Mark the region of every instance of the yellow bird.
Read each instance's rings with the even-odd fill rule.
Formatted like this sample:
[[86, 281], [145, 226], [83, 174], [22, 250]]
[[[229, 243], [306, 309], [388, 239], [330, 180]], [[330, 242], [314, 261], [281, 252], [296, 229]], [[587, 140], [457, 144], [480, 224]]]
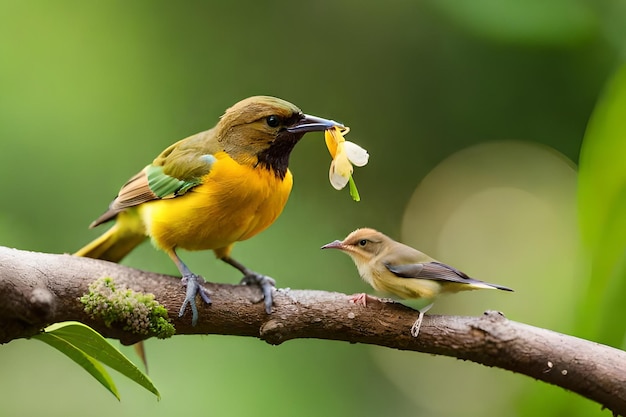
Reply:
[[[432, 306], [434, 301], [440, 294], [481, 289], [497, 289], [507, 291], [514, 291], [504, 286], [488, 283], [472, 278], [455, 268], [440, 262], [425, 254], [411, 247], [395, 241], [382, 233], [370, 228], [360, 228], [350, 234], [342, 241], [337, 240], [322, 246], [322, 249], [339, 249], [351, 257], [364, 281], [371, 285], [375, 290], [395, 295], [403, 299], [424, 299], [432, 302], [428, 305], [419, 310], [419, 316], [411, 329], [411, 334], [417, 338], [424, 314]], [[366, 294], [361, 294], [354, 297], [354, 302], [366, 304]]]
[[231, 257], [231, 251], [235, 242], [246, 240], [267, 228], [282, 212], [292, 188], [293, 179], [288, 167], [290, 153], [305, 133], [344, 126], [336, 122], [304, 114], [298, 107], [281, 99], [265, 96], [257, 96], [242, 100], [228, 109], [213, 128], [174, 143], [124, 185], [105, 213], [93, 222], [90, 228], [115, 219], [115, 224], [101, 236], [78, 251], [75, 255], [118, 262], [149, 236], [156, 247], [166, 252], [175, 263], [187, 288], [186, 295], [178, 316], [183, 315], [188, 304], [192, 310], [192, 325], [197, 323], [198, 315], [195, 299], [197, 292], [207, 305], [211, 303], [208, 292], [199, 284], [205, 281], [189, 269], [177, 254], [177, 249], [196, 250], [213, 250], [218, 258], [243, 272], [242, 284], [259, 284], [264, 295], [266, 312], [271, 313], [274, 279], [249, 269]]

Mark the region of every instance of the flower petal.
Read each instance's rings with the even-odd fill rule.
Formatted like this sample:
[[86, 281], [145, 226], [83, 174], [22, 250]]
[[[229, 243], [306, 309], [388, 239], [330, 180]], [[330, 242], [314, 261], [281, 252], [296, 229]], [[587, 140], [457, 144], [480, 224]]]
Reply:
[[349, 141], [345, 141], [344, 146], [347, 157], [351, 163], [359, 167], [361, 167], [367, 164], [369, 159], [369, 155], [365, 149], [354, 143]]
[[331, 184], [335, 189], [340, 190], [344, 188], [347, 184], [351, 176], [344, 176], [337, 172], [335, 168], [335, 163], [334, 159], [331, 163], [329, 174], [329, 179]]
[[334, 158], [336, 154], [337, 150], [337, 141], [332, 133], [332, 129], [331, 131], [330, 129], [325, 131], [325, 141], [330, 154], [332, 158]]
[[349, 177], [352, 174], [353, 170], [352, 164], [351, 164], [345, 149], [345, 142], [343, 143], [339, 143], [337, 149], [337, 153], [334, 159], [336, 170], [339, 174], [345, 177]]
[[337, 151], [337, 145], [345, 141], [343, 135], [349, 133], [349, 128], [343, 128], [343, 130], [337, 126], [333, 126], [335, 127], [325, 130], [325, 139], [329, 152], [334, 159]]

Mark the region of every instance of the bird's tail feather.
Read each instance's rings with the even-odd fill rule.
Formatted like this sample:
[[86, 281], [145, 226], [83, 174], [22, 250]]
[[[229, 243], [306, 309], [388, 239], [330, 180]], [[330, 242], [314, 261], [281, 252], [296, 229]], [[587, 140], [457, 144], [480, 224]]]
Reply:
[[505, 291], [514, 292], [514, 290], [505, 286], [500, 285], [496, 284], [488, 284], [491, 286], [497, 289]]
[[513, 292], [513, 290], [507, 287], [496, 284], [493, 284], [481, 281], [475, 280], [473, 280], [469, 285], [474, 288], [477, 289], [496, 289]]
[[[131, 218], [124, 219], [119, 216], [118, 221], [108, 230], [100, 236], [76, 252], [74, 255], [116, 262], [120, 261], [137, 246], [147, 238], [142, 231], [127, 226], [134, 225]], [[134, 348], [144, 365], [146, 372], [148, 372], [148, 366], [147, 359], [143, 342], [134, 343]], [[125, 223], [125, 220], [130, 221], [130, 223]]]
[[119, 262], [138, 245], [143, 242], [146, 238], [145, 234], [140, 234], [133, 230], [129, 230], [123, 227], [120, 227], [120, 223], [116, 223], [106, 232], [76, 252], [74, 255], [79, 256], [105, 260], [113, 262]]

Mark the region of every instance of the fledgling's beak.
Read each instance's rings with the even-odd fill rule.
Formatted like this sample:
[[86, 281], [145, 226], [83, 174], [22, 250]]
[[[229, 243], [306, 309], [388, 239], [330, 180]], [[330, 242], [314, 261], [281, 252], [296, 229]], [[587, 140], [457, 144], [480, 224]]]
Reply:
[[335, 240], [335, 241], [328, 243], [321, 247], [321, 249], [343, 249], [343, 242], [338, 240]]
[[305, 114], [303, 118], [298, 121], [295, 125], [287, 128], [286, 130], [291, 133], [304, 133], [318, 131], [324, 131], [331, 128], [336, 126], [342, 128], [346, 127], [343, 124], [330, 120], [310, 115]]

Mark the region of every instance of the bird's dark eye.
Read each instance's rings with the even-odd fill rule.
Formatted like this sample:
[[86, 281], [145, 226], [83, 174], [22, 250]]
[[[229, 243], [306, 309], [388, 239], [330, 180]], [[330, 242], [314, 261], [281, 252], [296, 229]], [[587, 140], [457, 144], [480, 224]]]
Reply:
[[358, 245], [362, 247], [366, 246], [367, 242], [367, 240], [365, 239], [363, 239], [359, 241], [358, 244]]
[[274, 128], [279, 126], [280, 122], [280, 120], [278, 116], [274, 115], [271, 115], [267, 117], [266, 120], [267, 125]]

